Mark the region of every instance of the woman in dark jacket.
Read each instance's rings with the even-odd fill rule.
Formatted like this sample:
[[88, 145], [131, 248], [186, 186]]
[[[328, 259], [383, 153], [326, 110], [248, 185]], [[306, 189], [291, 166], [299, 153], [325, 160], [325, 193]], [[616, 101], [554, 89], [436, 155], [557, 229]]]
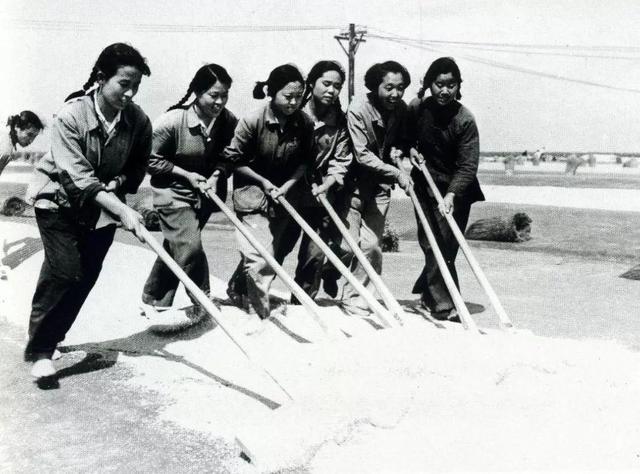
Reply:
[[[463, 233], [466, 227], [471, 206], [474, 202], [485, 200], [476, 177], [479, 161], [479, 137], [475, 120], [470, 111], [459, 102], [462, 79], [459, 68], [452, 58], [442, 57], [433, 62], [426, 73], [418, 97], [409, 104], [408, 135], [412, 146], [411, 153], [412, 158], [419, 161], [423, 159], [443, 198], [443, 204], [439, 206], [420, 170], [415, 168], [411, 173], [416, 193], [455, 282], [459, 285], [454, 263], [459, 246], [444, 216], [451, 213]], [[413, 288], [413, 293], [421, 293], [421, 304], [437, 318], [460, 321], [423, 229], [416, 215], [418, 223], [418, 239], [425, 256], [425, 265]], [[424, 97], [425, 90], [430, 90], [430, 96]]]

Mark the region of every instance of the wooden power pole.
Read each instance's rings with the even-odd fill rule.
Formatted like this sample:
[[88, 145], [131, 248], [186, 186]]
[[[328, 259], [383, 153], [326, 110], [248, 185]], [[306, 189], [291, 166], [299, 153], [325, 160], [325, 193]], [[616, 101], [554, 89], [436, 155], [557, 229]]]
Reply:
[[[363, 38], [367, 32], [365, 28], [359, 28], [356, 30], [355, 24], [350, 23], [347, 31], [333, 37], [336, 39], [348, 58], [348, 101], [350, 103], [354, 94], [354, 87], [355, 55], [361, 42], [366, 42]], [[345, 48], [342, 40], [346, 41], [347, 47]]]

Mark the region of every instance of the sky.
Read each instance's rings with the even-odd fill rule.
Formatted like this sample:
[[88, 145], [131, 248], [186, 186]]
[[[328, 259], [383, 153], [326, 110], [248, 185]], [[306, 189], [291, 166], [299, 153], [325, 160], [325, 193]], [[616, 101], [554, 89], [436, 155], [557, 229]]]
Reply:
[[[0, 0], [0, 61], [5, 65], [0, 94], [0, 118], [27, 108], [40, 114], [49, 123], [67, 95], [81, 87], [103, 47], [120, 40], [134, 45], [147, 59], [153, 75], [144, 79], [135, 100], [153, 120], [183, 96], [195, 71], [206, 62], [216, 62], [226, 67], [234, 80], [227, 107], [240, 117], [261, 104], [250, 96], [255, 81], [265, 79], [272, 68], [283, 63], [295, 63], [305, 72], [319, 59], [336, 59], [347, 65], [346, 56], [333, 36], [353, 22], [368, 32], [356, 55], [355, 82], [356, 96], [364, 94], [363, 74], [375, 62], [394, 59], [406, 66], [413, 79], [404, 96], [407, 102], [414, 98], [430, 62], [441, 56], [454, 56], [463, 72], [462, 101], [477, 118], [483, 151], [533, 151], [543, 145], [549, 151], [639, 152], [640, 141], [640, 1], [616, 0], [604, 3], [599, 0], [493, 0], [357, 0], [256, 1], [250, 0], [128, 0], [95, 1], [91, 0], [45, 0], [15, 1]], [[263, 31], [275, 26], [289, 31]], [[35, 145], [46, 146], [45, 137]], [[342, 103], [347, 103], [345, 86]]]

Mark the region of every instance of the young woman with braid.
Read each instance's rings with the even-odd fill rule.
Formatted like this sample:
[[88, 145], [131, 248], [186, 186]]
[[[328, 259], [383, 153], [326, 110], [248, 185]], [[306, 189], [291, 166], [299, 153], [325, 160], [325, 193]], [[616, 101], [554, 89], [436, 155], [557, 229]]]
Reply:
[[[445, 215], [451, 214], [461, 231], [465, 231], [472, 203], [485, 200], [477, 178], [479, 159], [479, 133], [473, 114], [459, 102], [461, 95], [460, 90], [462, 81], [460, 70], [453, 58], [443, 57], [434, 61], [427, 70], [418, 97], [409, 103], [408, 113], [409, 135], [412, 159], [424, 162], [443, 197], [443, 204], [439, 205], [431, 193], [425, 178], [419, 170], [414, 168], [411, 175], [415, 183], [416, 194], [437, 240], [455, 284], [459, 286], [455, 263], [459, 245], [446, 220]], [[418, 239], [425, 257], [425, 265], [411, 292], [421, 294], [420, 303], [437, 319], [456, 321], [460, 320], [422, 226], [418, 222]], [[430, 95], [425, 96], [425, 91], [429, 91]]]
[[[304, 91], [304, 78], [295, 66], [284, 64], [272, 70], [267, 81], [257, 83], [253, 93], [255, 99], [262, 99], [268, 95], [271, 100], [262, 107], [240, 120], [231, 143], [226, 149], [224, 155], [229, 167], [235, 168], [233, 200], [236, 214], [250, 228], [252, 233], [266, 246], [280, 264], [294, 247], [299, 234], [296, 223], [274, 199], [283, 194], [295, 206], [299, 203], [293, 189], [296, 182], [301, 179], [308, 167], [313, 165], [314, 158], [311, 152], [313, 141], [313, 121], [300, 108]], [[241, 261], [230, 281], [227, 292], [233, 301], [241, 304], [243, 294], [248, 300], [248, 306], [244, 309], [255, 310], [259, 317], [264, 319], [270, 316], [269, 289], [276, 275], [264, 258], [237, 232], [241, 255]]]
[[118, 219], [125, 229], [132, 231], [141, 241], [142, 216], [124, 203], [125, 193], [135, 193], [144, 177], [151, 148], [151, 123], [140, 107], [132, 102], [144, 75], [150, 75], [150, 70], [141, 54], [129, 44], [114, 43], [102, 51], [83, 90], [90, 90], [90, 94], [78, 93], [61, 108], [52, 126], [50, 151], [38, 162], [27, 194], [35, 209], [35, 213], [44, 249], [45, 256], [33, 298], [29, 326], [29, 340], [25, 349], [25, 360], [35, 362], [31, 374], [38, 379], [56, 374], [51, 358], [57, 344], [64, 339], [99, 276], [104, 258], [113, 241], [116, 227], [112, 219], [100, 219], [104, 211]]
[[[201, 231], [215, 209], [208, 198], [202, 194], [202, 190], [213, 189], [224, 199], [226, 194], [226, 175], [220, 161], [222, 152], [232, 139], [238, 119], [225, 108], [232, 79], [222, 66], [213, 63], [202, 66], [193, 77], [184, 97], [153, 123], [153, 146], [148, 168], [150, 174], [154, 206], [158, 213], [164, 238], [163, 246], [193, 281], [207, 294], [210, 289], [208, 262], [202, 245]], [[151, 269], [142, 294], [143, 309], [152, 316], [171, 307], [179, 281], [159, 257]], [[185, 105], [192, 96], [194, 100]]]
[[0, 175], [11, 160], [15, 158], [16, 154], [16, 145], [20, 145], [21, 147], [25, 147], [31, 144], [44, 127], [41, 121], [37, 115], [31, 111], [25, 110], [16, 115], [10, 116], [7, 122], [7, 127], [4, 133], [0, 135]]
[[[314, 162], [305, 175], [298, 183], [301, 195], [299, 211], [307, 223], [329, 244], [335, 252], [349, 263], [353, 254], [346, 243], [341, 245], [342, 240], [339, 232], [318, 200], [318, 196], [325, 195], [340, 214], [344, 214], [345, 192], [352, 191], [352, 186], [344, 181], [352, 161], [352, 153], [345, 114], [340, 107], [339, 95], [345, 80], [345, 73], [339, 62], [323, 60], [316, 63], [311, 69], [307, 77], [302, 109], [314, 121], [313, 143], [312, 154]], [[323, 279], [325, 292], [334, 298], [337, 294], [336, 280], [340, 276], [332, 265], [327, 264], [326, 270], [322, 272], [325, 257], [322, 251], [307, 235], [303, 234], [298, 255], [298, 263], [295, 273], [295, 281], [314, 299], [318, 293], [321, 281]]]

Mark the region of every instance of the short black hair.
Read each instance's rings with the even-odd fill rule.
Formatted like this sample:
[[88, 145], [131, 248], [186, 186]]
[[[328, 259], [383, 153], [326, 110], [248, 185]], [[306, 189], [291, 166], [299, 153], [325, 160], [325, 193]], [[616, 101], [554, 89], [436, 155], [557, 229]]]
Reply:
[[375, 92], [385, 77], [387, 73], [398, 73], [402, 75], [405, 88], [409, 86], [411, 82], [411, 78], [409, 73], [406, 68], [396, 61], [389, 60], [382, 63], [377, 63], [373, 65], [366, 71], [364, 79], [365, 85], [371, 92]]

